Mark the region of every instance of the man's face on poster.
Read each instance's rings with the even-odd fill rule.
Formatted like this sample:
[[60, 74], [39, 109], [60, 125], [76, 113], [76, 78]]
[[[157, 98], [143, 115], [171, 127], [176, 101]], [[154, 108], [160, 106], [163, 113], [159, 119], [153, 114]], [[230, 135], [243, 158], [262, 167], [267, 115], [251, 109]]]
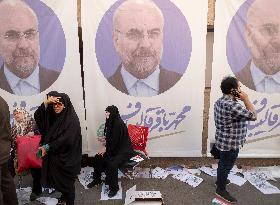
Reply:
[[252, 5], [248, 12], [247, 18], [246, 39], [247, 44], [251, 51], [252, 56], [253, 60], [257, 67], [261, 69], [265, 73], [271, 75], [277, 73], [280, 69], [280, 6], [280, 1], [276, 0], [256, 0]]
[[164, 21], [162, 16], [158, 9], [153, 8], [145, 9], [144, 7], [140, 8], [127, 8], [121, 11], [117, 17], [115, 22], [113, 34], [114, 42], [115, 47], [122, 60], [123, 66], [134, 76], [139, 79], [143, 79], [149, 76], [155, 70], [157, 65], [159, 65], [161, 59], [163, 48], [163, 27]]
[[17, 76], [24, 79], [31, 75], [35, 69], [39, 61], [40, 52], [39, 39], [38, 26], [38, 22], [35, 14], [31, 12], [28, 8], [5, 6], [0, 6], [0, 25], [1, 23], [0, 32], [0, 54], [7, 66], [7, 68]]

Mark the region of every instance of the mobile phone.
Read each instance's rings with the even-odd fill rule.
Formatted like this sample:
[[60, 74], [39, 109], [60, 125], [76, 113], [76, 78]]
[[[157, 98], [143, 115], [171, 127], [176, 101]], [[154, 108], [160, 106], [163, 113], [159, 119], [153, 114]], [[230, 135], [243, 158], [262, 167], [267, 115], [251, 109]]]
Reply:
[[42, 151], [43, 150], [39, 149], [36, 154], [37, 158], [41, 158], [42, 156]]
[[231, 92], [233, 96], [239, 98], [240, 97], [239, 92], [237, 89], [233, 89]]

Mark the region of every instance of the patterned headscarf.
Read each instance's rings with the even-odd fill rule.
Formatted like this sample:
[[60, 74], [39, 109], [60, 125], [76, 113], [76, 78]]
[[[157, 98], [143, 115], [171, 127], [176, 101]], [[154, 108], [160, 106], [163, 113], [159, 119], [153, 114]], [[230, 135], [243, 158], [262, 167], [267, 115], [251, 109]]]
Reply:
[[[13, 128], [17, 135], [24, 135], [28, 133], [28, 132], [32, 132], [34, 130], [26, 130], [29, 125], [30, 125], [30, 121], [34, 121], [31, 115], [23, 108], [16, 108], [13, 112], [13, 113], [15, 117], [15, 113], [21, 113], [23, 115], [23, 119], [19, 122], [17, 122], [15, 118], [14, 123], [15, 124], [11, 127]], [[33, 129], [33, 126], [32, 127]]]

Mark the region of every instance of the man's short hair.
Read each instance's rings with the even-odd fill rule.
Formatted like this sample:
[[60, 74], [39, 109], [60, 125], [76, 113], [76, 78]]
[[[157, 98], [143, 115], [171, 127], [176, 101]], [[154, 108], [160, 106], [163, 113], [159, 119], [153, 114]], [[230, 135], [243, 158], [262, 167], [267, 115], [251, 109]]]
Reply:
[[230, 94], [232, 90], [233, 89], [237, 89], [238, 87], [238, 81], [235, 77], [229, 76], [225, 76], [227, 77], [224, 77], [221, 83], [221, 87], [220, 85], [223, 94]]
[[35, 12], [25, 1], [21, 0], [0, 0], [0, 5], [7, 5], [13, 7], [19, 6], [19, 5], [23, 7], [24, 8], [28, 9], [32, 15], [33, 15], [37, 22], [37, 26], [38, 24], [38, 18], [36, 13]]

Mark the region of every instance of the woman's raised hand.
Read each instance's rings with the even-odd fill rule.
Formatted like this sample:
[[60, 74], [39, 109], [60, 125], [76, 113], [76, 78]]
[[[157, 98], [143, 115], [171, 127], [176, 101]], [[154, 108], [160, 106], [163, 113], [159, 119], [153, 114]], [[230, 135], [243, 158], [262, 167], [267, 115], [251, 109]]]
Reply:
[[48, 96], [46, 101], [44, 102], [45, 106], [48, 106], [50, 104], [54, 104], [60, 102], [60, 98], [62, 97]]

